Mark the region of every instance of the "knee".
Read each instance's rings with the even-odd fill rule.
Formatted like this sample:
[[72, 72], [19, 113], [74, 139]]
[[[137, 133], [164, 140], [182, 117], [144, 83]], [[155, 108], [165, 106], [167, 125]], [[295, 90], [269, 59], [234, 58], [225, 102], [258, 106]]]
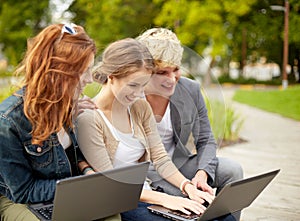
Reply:
[[238, 180], [243, 179], [244, 176], [243, 169], [240, 163], [236, 162], [235, 161], [234, 167], [232, 169], [232, 176], [234, 180]]
[[243, 169], [240, 163], [237, 162], [231, 159], [225, 158], [219, 158], [219, 164], [218, 166], [220, 170], [221, 170], [223, 174], [229, 178], [230, 176], [230, 180], [233, 181], [238, 180], [243, 178]]

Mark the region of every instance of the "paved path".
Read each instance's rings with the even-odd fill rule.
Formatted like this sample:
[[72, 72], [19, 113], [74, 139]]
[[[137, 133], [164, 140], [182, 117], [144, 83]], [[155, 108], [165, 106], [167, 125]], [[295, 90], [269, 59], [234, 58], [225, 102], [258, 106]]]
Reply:
[[246, 178], [247, 177], [275, 169], [279, 168], [282, 170], [269, 185], [250, 206], [242, 211], [241, 221], [256, 221], [260, 220], [273, 221], [286, 220], [293, 221], [300, 220], [300, 122], [285, 118], [279, 115], [270, 113], [245, 105], [235, 102], [230, 101], [234, 92], [233, 89], [223, 89], [225, 97], [225, 101], [231, 103], [237, 112], [241, 114], [246, 119], [240, 135], [249, 142], [238, 144], [223, 148], [218, 150], [218, 156], [223, 156], [230, 157], [238, 161], [242, 164]]

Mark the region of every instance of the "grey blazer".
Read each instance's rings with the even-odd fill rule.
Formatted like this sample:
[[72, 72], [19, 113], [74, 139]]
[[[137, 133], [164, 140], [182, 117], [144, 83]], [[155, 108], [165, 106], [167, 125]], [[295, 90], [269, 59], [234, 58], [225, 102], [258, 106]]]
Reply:
[[[208, 173], [211, 183], [215, 178], [215, 172], [218, 162], [216, 155], [217, 146], [211, 130], [210, 123], [208, 118], [206, 106], [202, 95], [200, 91], [200, 84], [197, 82], [187, 78], [181, 77], [176, 86], [175, 92], [171, 97], [170, 102], [171, 118], [174, 134], [173, 136], [176, 146], [172, 159], [178, 169], [189, 160], [197, 160], [198, 168], [204, 170]], [[194, 144], [198, 154], [192, 154], [186, 147], [191, 132], [194, 139]]]

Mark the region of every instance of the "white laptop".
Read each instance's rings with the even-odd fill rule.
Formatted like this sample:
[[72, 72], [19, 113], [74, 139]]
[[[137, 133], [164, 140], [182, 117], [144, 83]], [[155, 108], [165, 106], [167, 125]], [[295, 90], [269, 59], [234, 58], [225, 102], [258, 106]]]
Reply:
[[248, 207], [274, 178], [280, 170], [279, 169], [259, 175], [237, 181], [227, 184], [220, 192], [206, 209], [203, 214], [199, 215], [193, 214], [189, 216], [179, 211], [173, 211], [169, 209], [159, 206], [154, 205], [147, 207], [151, 212], [156, 214], [170, 219], [179, 221], [206, 220], [210, 220], [221, 216], [239, 211], [246, 207]]
[[149, 165], [149, 161], [119, 168], [103, 172], [99, 172], [94, 174], [67, 178], [57, 181], [55, 195], [53, 203], [48, 203], [32, 204], [28, 205], [29, 209], [41, 220], [45, 220], [66, 221], [70, 220], [75, 221], [82, 221], [95, 220], [116, 214], [136, 208], [138, 203], [145, 179]]

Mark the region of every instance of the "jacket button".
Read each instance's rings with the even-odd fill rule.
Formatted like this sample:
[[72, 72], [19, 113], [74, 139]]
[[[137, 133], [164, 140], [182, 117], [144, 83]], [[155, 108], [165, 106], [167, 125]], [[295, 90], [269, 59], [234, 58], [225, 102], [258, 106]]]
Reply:
[[42, 148], [41, 147], [37, 147], [37, 151], [38, 153], [42, 152]]

